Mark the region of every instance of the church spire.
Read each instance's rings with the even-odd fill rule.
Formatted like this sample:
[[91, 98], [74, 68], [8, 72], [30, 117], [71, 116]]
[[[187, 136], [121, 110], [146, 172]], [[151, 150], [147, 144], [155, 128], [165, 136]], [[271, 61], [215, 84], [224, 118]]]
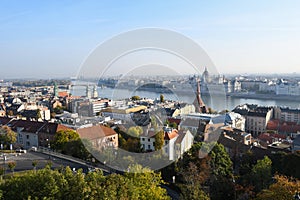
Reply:
[[197, 101], [195, 103], [196, 111], [200, 113], [208, 113], [208, 111], [205, 104], [204, 103], [201, 97], [200, 81], [201, 80], [197, 79], [197, 91], [196, 95], [197, 97]]

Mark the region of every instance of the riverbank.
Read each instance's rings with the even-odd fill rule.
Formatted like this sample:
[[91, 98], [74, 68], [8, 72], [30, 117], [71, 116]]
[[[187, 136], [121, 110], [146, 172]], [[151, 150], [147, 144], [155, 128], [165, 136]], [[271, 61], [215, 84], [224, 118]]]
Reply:
[[226, 96], [234, 98], [238, 98], [253, 99], [271, 100], [276, 100], [293, 101], [299, 101], [300, 104], [300, 96], [283, 95], [269, 94], [258, 94], [240, 93], [232, 93], [230, 94], [226, 94]]

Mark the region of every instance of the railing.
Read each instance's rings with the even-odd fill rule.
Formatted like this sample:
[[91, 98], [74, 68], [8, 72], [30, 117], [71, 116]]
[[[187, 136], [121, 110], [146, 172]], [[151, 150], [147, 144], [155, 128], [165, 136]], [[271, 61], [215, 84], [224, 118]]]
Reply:
[[96, 165], [98, 166], [94, 166], [87, 162], [87, 161], [77, 158], [67, 155], [59, 153], [48, 148], [44, 147], [39, 147], [37, 150], [38, 152], [46, 154], [50, 156], [52, 156], [63, 159], [71, 161], [88, 167], [90, 168], [94, 168], [96, 167], [100, 169], [105, 172], [109, 173], [110, 171], [110, 170], [107, 166], [99, 164]]

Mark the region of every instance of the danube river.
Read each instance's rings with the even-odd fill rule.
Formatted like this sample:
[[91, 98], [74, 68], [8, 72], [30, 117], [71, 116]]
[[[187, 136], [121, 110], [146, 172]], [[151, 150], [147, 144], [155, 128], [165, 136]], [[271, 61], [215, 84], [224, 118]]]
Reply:
[[[252, 99], [254, 98], [249, 99], [240, 97], [232, 97], [223, 95], [219, 95], [211, 97], [203, 95], [202, 98], [205, 103], [210, 107], [215, 110], [220, 111], [225, 109], [232, 110], [235, 106], [246, 103], [251, 104], [257, 104], [263, 106], [286, 106], [292, 108], [300, 108], [300, 99], [296, 98], [293, 100], [277, 100], [267, 99], [269, 100], [261, 99]], [[146, 97], [146, 98], [157, 99], [160, 97], [160, 93], [145, 91], [135, 91], [137, 90], [132, 91], [125, 89], [100, 88], [97, 88], [98, 96], [102, 98], [108, 98], [114, 100], [129, 98], [135, 95], [137, 95], [143, 98]], [[163, 94], [165, 99], [167, 99], [184, 102], [191, 103], [195, 100], [196, 97], [194, 93], [191, 92], [189, 95], [188, 93], [182, 94], [177, 94], [169, 93]], [[85, 87], [79, 87], [79, 86], [75, 89], [71, 90], [71, 94], [75, 96], [80, 95], [85, 95]], [[91, 93], [93, 93], [92, 88], [91, 89]]]

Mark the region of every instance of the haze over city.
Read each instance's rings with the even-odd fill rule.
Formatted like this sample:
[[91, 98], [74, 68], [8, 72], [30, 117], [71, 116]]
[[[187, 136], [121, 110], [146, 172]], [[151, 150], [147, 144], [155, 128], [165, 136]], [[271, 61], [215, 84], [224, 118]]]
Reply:
[[[0, 37], [1, 79], [16, 78], [55, 78], [76, 76], [82, 63], [97, 46], [106, 40], [120, 33], [139, 28], [148, 27], [154, 27], [172, 30], [188, 37], [195, 41], [204, 49], [215, 65], [219, 73], [225, 74], [232, 73], [300, 73], [298, 54], [300, 50], [300, 18], [299, 7], [300, 1], [287, 1], [267, 0], [265, 1], [137, 1], [124, 1], [120, 2], [98, 1], [2, 1], [0, 8]], [[111, 73], [120, 73], [116, 70]], [[201, 70], [205, 66], [199, 66]]]

